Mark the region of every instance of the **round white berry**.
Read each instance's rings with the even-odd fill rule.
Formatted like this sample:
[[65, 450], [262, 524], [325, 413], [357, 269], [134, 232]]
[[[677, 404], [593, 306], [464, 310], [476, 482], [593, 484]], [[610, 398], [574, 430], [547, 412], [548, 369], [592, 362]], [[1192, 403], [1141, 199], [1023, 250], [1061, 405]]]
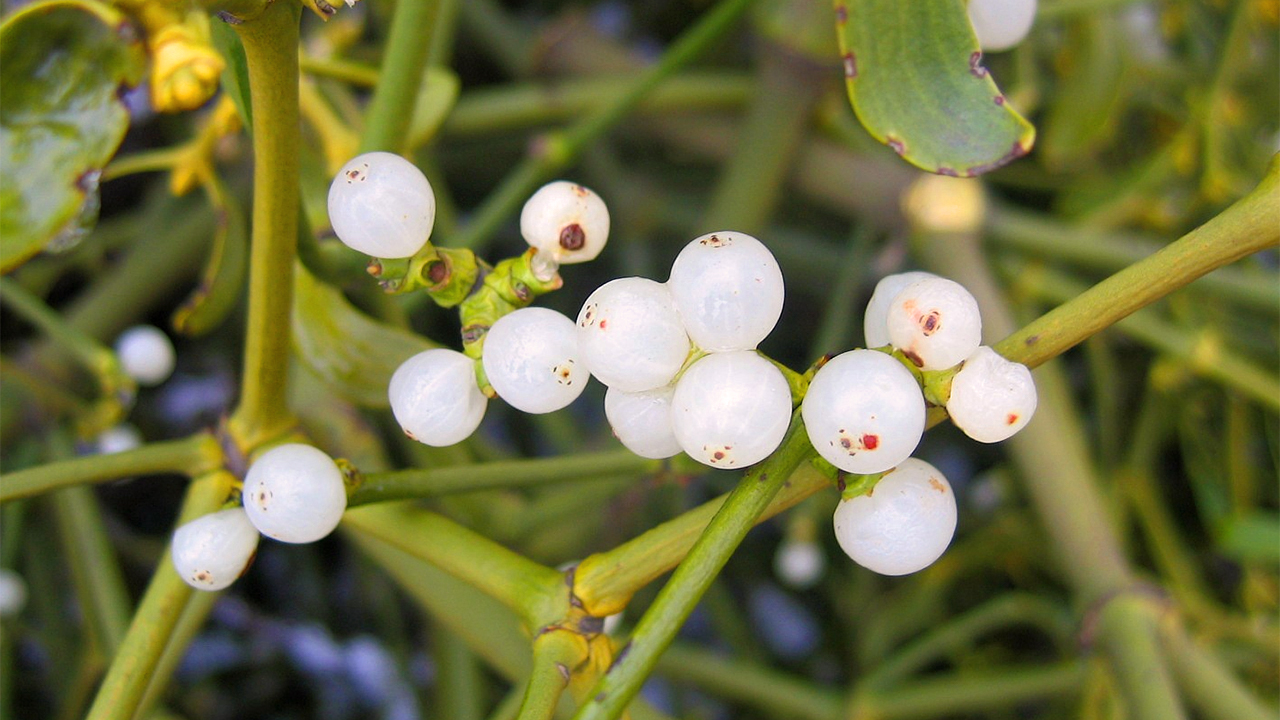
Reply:
[[832, 358], [817, 371], [810, 384], [802, 404], [802, 414], [809, 439], [820, 455], [838, 468], [850, 473], [867, 474], [885, 471], [908, 458], [918, 445], [925, 426], [925, 403], [919, 386], [910, 372], [893, 357], [874, 350], [853, 350]]
[[594, 259], [603, 249], [607, 241], [610, 225], [608, 210], [602, 199], [588, 188], [568, 181], [555, 181], [543, 186], [531, 196], [522, 209], [520, 221], [521, 233], [529, 245], [560, 264], [580, 263]]
[[922, 271], [912, 271], [885, 276], [878, 282], [868, 303], [864, 317], [865, 348], [879, 348], [890, 344], [887, 325], [887, 316], [890, 305], [895, 296], [909, 285], [917, 281], [938, 276]]
[[585, 388], [589, 377], [588, 369], [579, 359], [577, 330], [573, 321], [558, 312], [541, 307], [528, 307], [513, 311], [496, 321], [485, 336], [483, 364], [487, 378], [499, 397], [517, 409], [529, 413], [547, 413], [563, 408], [577, 398]]
[[1037, 7], [1037, 0], [968, 0], [968, 14], [981, 48], [988, 52], [996, 52], [1009, 49], [1021, 43], [1029, 33], [1033, 24]]
[[27, 584], [21, 575], [10, 569], [0, 568], [0, 617], [10, 617], [18, 615], [26, 604], [28, 596]]
[[327, 454], [309, 445], [294, 443], [274, 447], [260, 455], [249, 468], [244, 481], [243, 504], [250, 520], [262, 534], [280, 541], [294, 543], [310, 543], [325, 537], [336, 528], [346, 508], [347, 496], [341, 470]]
[[587, 298], [577, 318], [580, 351], [589, 371], [606, 386], [628, 392], [648, 390], [669, 384], [684, 364], [690, 349], [690, 342], [667, 286], [644, 277], [618, 278], [601, 286]]
[[889, 308], [886, 320], [890, 342], [923, 370], [938, 370], [953, 367], [965, 359], [979, 346], [981, 339], [981, 318], [976, 300], [963, 286], [949, 279], [934, 277], [913, 282], [894, 296]]
[[175, 365], [175, 351], [172, 342], [164, 332], [154, 326], [146, 325], [138, 325], [125, 330], [115, 341], [115, 351], [124, 372], [142, 386], [155, 386], [165, 381], [173, 372]]
[[95, 440], [98, 454], [111, 454], [128, 451], [140, 447], [143, 443], [143, 438], [139, 430], [134, 426], [128, 423], [120, 423], [100, 433]]
[[391, 378], [388, 391], [391, 408], [398, 423], [410, 438], [427, 445], [441, 447], [455, 444], [469, 437], [480, 424], [487, 406], [487, 399], [476, 383], [474, 362], [462, 353], [450, 349], [436, 348], [418, 353], [401, 364]]
[[970, 437], [981, 442], [992, 443], [1004, 440], [1021, 430], [1029, 421], [1037, 406], [1037, 391], [1029, 369], [1024, 365], [1007, 360], [990, 348], [983, 345], [967, 358], [953, 380], [947, 409], [954, 423]]
[[186, 583], [199, 590], [213, 591], [224, 589], [242, 575], [255, 553], [259, 539], [259, 532], [250, 521], [245, 509], [238, 507], [223, 510], [202, 516], [183, 525], [173, 533], [171, 555], [177, 573]]
[[708, 234], [695, 239], [682, 250], [674, 262], [668, 284], [689, 336], [696, 346], [710, 352], [754, 349], [773, 329], [781, 315], [784, 293], [783, 277], [775, 257], [759, 240], [743, 233], [727, 231]]
[[605, 396], [605, 413], [614, 434], [624, 446], [639, 456], [652, 459], [670, 458], [682, 450], [675, 438], [672, 421], [671, 408], [674, 387], [669, 385], [649, 390], [631, 393], [612, 388], [608, 389]]
[[877, 573], [896, 576], [917, 572], [936, 561], [950, 544], [957, 523], [957, 507], [953, 492], [946, 478], [930, 464], [917, 459], [908, 459], [895, 469], [884, 475], [868, 494], [839, 502], [834, 515], [835, 536], [844, 552], [858, 564]]
[[403, 258], [412, 256], [425, 245], [433, 228], [435, 216], [435, 198], [430, 183], [417, 167], [401, 156], [386, 152], [371, 152], [354, 157], [339, 171], [331, 185], [328, 196], [328, 214], [335, 233], [344, 244], [367, 255], [385, 258]]
[[826, 559], [824, 551], [818, 543], [811, 541], [792, 540], [788, 539], [779, 544], [774, 559], [774, 572], [784, 584], [796, 589], [806, 589], [813, 586], [822, 577], [826, 567]]
[[676, 385], [672, 401], [672, 420], [675, 437], [683, 450], [692, 458], [711, 467], [730, 469], [744, 467], [763, 460], [780, 445], [788, 425], [791, 412], [790, 389], [780, 370], [752, 350], [708, 354], [685, 370]]

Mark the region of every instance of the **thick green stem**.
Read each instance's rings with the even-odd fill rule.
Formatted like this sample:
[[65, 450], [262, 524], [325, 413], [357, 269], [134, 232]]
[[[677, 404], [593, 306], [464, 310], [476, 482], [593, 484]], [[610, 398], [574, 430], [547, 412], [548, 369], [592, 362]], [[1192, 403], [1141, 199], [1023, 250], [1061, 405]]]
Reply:
[[1190, 703], [1196, 707], [1207, 720], [1273, 720], [1280, 714], [1275, 707], [1267, 707], [1240, 682], [1209, 649], [1202, 647], [1187, 635], [1185, 628], [1172, 622], [1161, 625], [1161, 636], [1173, 670]]
[[994, 349], [1031, 367], [1037, 366], [1123, 318], [1215, 269], [1280, 242], [1280, 160], [1273, 159], [1267, 174], [1252, 192], [1203, 225], [1151, 256], [1120, 271], [1001, 341]]
[[245, 50], [253, 109], [254, 187], [248, 309], [240, 402], [229, 424], [242, 448], [248, 451], [288, 430], [295, 423], [286, 403], [292, 293], [297, 231], [297, 206], [299, 195], [299, 81], [298, 54], [300, 3], [274, 2], [256, 18], [235, 26]]
[[624, 449], [573, 456], [494, 462], [470, 465], [438, 467], [366, 474], [349, 499], [349, 506], [411, 498], [584, 480], [612, 478], [623, 473], [645, 474], [660, 471], [663, 462], [642, 458]]
[[568, 687], [571, 669], [582, 660], [573, 656], [573, 639], [568, 637], [569, 632], [561, 630], [543, 634], [534, 641], [533, 665], [525, 690], [517, 720], [551, 720], [554, 716], [560, 697]]
[[737, 487], [730, 494], [635, 628], [631, 640], [608, 671], [596, 684], [575, 716], [576, 720], [600, 720], [621, 715], [697, 603], [738, 545], [795, 471], [813, 452], [797, 411], [781, 446], [770, 458], [748, 470]]
[[382, 151], [398, 153], [403, 151], [431, 45], [426, 39], [434, 20], [438, 4], [437, 0], [401, 0], [396, 3], [389, 35], [383, 54], [383, 62], [375, 92], [369, 107], [359, 152]]
[[28, 497], [68, 486], [105, 482], [130, 477], [153, 474], [179, 474], [194, 476], [210, 470], [220, 465], [222, 456], [218, 442], [208, 433], [199, 433], [183, 439], [145, 445], [136, 449], [113, 454], [88, 456], [50, 463], [0, 476], [0, 502]]
[[1119, 591], [1117, 595], [1104, 600], [1097, 614], [1098, 642], [1109, 657], [1130, 717], [1136, 720], [1176, 720], [1187, 717], [1160, 645], [1157, 632], [1160, 615], [1164, 610], [1156, 601], [1140, 592]]

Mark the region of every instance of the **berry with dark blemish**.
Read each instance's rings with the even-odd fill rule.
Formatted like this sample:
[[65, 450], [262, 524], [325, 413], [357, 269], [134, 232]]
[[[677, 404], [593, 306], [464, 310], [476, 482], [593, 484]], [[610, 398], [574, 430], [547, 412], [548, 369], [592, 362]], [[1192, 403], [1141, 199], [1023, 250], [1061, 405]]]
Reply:
[[581, 226], [575, 222], [562, 228], [559, 237], [559, 245], [566, 250], [573, 251], [579, 250], [584, 246], [586, 241], [585, 234]]
[[940, 329], [941, 325], [939, 313], [935, 310], [921, 318], [920, 323], [921, 330], [926, 337], [930, 336]]
[[875, 450], [879, 444], [879, 436], [868, 433], [862, 436], [861, 441], [865, 450]]

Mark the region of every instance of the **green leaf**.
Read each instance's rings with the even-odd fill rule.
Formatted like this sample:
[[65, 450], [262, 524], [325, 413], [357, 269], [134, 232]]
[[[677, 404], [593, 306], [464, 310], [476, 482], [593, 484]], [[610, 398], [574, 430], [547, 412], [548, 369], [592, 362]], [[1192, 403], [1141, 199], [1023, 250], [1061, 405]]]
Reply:
[[446, 67], [433, 66], [427, 68], [419, 89], [408, 131], [409, 147], [414, 148], [421, 146], [432, 139], [455, 105], [460, 91], [460, 80], [454, 72]]
[[116, 10], [91, 0], [57, 0], [30, 5], [0, 24], [0, 164], [4, 167], [5, 181], [0, 190], [0, 273], [9, 271], [56, 240], [61, 244], [74, 244], [97, 218], [97, 181], [101, 170], [114, 154], [128, 128], [129, 116], [119, 97], [120, 86], [137, 84], [144, 68], [144, 55], [133, 26]]
[[860, 122], [879, 141], [888, 145], [911, 164], [937, 174], [971, 177], [993, 170], [1031, 151], [1036, 129], [1012, 108], [981, 63], [982, 57], [962, 0], [835, 0], [836, 26], [849, 97]]
[[380, 323], [351, 306], [340, 291], [319, 281], [299, 265], [295, 273], [295, 297], [292, 326], [294, 346], [300, 359], [334, 389], [352, 401], [365, 406], [384, 408], [389, 406], [387, 388], [392, 374], [405, 359], [437, 345], [411, 332]]
[[1059, 86], [1053, 94], [1046, 116], [1041, 124], [1044, 131], [1040, 148], [1046, 163], [1056, 168], [1077, 166], [1095, 156], [1115, 132], [1118, 118], [1124, 117], [1122, 102], [1126, 99], [1125, 70], [1124, 37], [1118, 20], [1112, 13], [1083, 13], [1067, 26], [1067, 43]]
[[246, 218], [237, 198], [225, 189], [219, 179], [213, 177], [210, 198], [216, 209], [214, 237], [209, 259], [198, 285], [188, 298], [174, 312], [171, 319], [172, 326], [178, 332], [191, 337], [204, 335], [217, 328], [236, 306], [241, 296], [248, 264], [248, 238]]
[[226, 62], [221, 79], [222, 88], [231, 98], [237, 109], [246, 132], [252, 132], [252, 105], [250, 99], [248, 68], [244, 49], [238, 35], [226, 22], [218, 21], [210, 24], [211, 38], [214, 47]]

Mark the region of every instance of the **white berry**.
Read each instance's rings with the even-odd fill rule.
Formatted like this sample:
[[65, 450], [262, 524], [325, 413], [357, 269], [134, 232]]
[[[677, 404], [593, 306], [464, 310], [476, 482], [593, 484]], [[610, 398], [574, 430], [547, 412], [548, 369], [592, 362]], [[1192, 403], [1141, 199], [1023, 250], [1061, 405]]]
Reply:
[[598, 195], [586, 187], [567, 181], [555, 181], [543, 186], [531, 196], [522, 209], [520, 221], [521, 233], [529, 245], [539, 250], [541, 255], [561, 264], [582, 263], [593, 259], [605, 248], [610, 228], [610, 219], [606, 205]]
[[560, 313], [546, 308], [528, 307], [513, 311], [496, 321], [485, 336], [483, 363], [486, 376], [497, 394], [516, 409], [529, 413], [546, 413], [561, 409], [577, 398], [586, 387], [589, 372], [579, 356], [577, 331], [574, 322]]
[[652, 459], [670, 458], [682, 450], [675, 438], [672, 421], [671, 406], [675, 387], [669, 385], [654, 389], [630, 393], [611, 388], [607, 390], [604, 404], [606, 416], [614, 434], [624, 446], [639, 456]]
[[115, 351], [124, 372], [142, 386], [155, 386], [165, 381], [173, 372], [176, 360], [174, 347], [168, 336], [158, 328], [148, 325], [138, 325], [125, 330], [115, 341]]
[[174, 532], [171, 548], [171, 556], [177, 573], [186, 583], [199, 590], [214, 591], [226, 588], [242, 575], [255, 553], [259, 540], [259, 531], [251, 522], [244, 508], [238, 507], [223, 510], [202, 516], [183, 525]]
[[100, 433], [95, 440], [98, 454], [113, 454], [139, 448], [143, 443], [143, 438], [139, 430], [134, 426], [128, 423], [120, 423]]
[[1033, 24], [1037, 7], [1037, 0], [968, 0], [968, 14], [981, 48], [985, 51], [992, 52], [1007, 50], [1021, 43], [1029, 33]]
[[580, 351], [588, 369], [604, 385], [628, 392], [648, 390], [669, 384], [684, 364], [690, 349], [690, 342], [667, 286], [645, 278], [630, 277], [613, 280], [600, 287], [587, 298], [577, 318]]
[[934, 277], [913, 282], [895, 295], [890, 305], [886, 320], [890, 342], [923, 370], [940, 370], [955, 366], [976, 350], [981, 341], [981, 318], [976, 300], [962, 285], [946, 278]]
[[1037, 406], [1037, 391], [1029, 369], [1024, 365], [1007, 360], [988, 347], [982, 346], [966, 359], [953, 380], [947, 409], [954, 423], [970, 437], [981, 442], [992, 443], [1004, 440], [1021, 430], [1030, 420]]
[[826, 567], [826, 556], [821, 546], [816, 542], [787, 539], [778, 545], [774, 560], [775, 574], [787, 585], [796, 589], [807, 589], [821, 579]]
[[937, 276], [923, 271], [912, 271], [885, 276], [878, 282], [868, 303], [864, 317], [865, 348], [878, 348], [890, 345], [887, 322], [889, 308], [895, 296], [909, 285], [916, 281]]
[[250, 520], [264, 535], [284, 542], [307, 543], [316, 541], [330, 534], [337, 526], [346, 508], [347, 496], [341, 470], [327, 454], [309, 445], [296, 443], [277, 446], [265, 452], [254, 461], [245, 477], [243, 492], [243, 503]]
[[835, 535], [843, 551], [858, 564], [877, 573], [894, 576], [917, 572], [936, 561], [950, 544], [957, 523], [957, 507], [953, 492], [946, 478], [930, 464], [917, 459], [908, 459], [895, 469], [884, 475], [869, 494], [841, 501], [834, 514]]
[[788, 425], [791, 412], [790, 389], [780, 370], [752, 350], [710, 354], [698, 360], [685, 371], [676, 385], [672, 401], [672, 418], [675, 437], [684, 451], [693, 459], [712, 467], [728, 469], [744, 467], [763, 460], [780, 445]]
[[690, 337], [696, 346], [710, 352], [754, 349], [773, 329], [781, 314], [784, 292], [783, 278], [776, 259], [759, 240], [743, 233], [726, 231], [704, 235], [689, 243], [674, 260], [668, 285]]
[[18, 615], [25, 606], [28, 598], [27, 584], [21, 575], [14, 571], [6, 568], [0, 568], [0, 617], [12, 617]]
[[487, 406], [487, 399], [477, 385], [474, 362], [462, 353], [446, 348], [433, 348], [413, 356], [401, 364], [391, 378], [388, 391], [391, 408], [398, 423], [410, 438], [427, 445], [441, 447], [455, 444], [469, 437], [480, 424]]
[[836, 467], [849, 473], [866, 474], [881, 472], [895, 466], [910, 456], [919, 443], [925, 424], [925, 404], [920, 388], [912, 374], [899, 362], [889, 355], [874, 350], [853, 350], [832, 358], [817, 371], [810, 384], [802, 404], [802, 414], [809, 439], [819, 454]]
[[344, 244], [367, 255], [384, 258], [403, 258], [412, 256], [426, 244], [433, 228], [435, 216], [435, 198], [430, 183], [417, 167], [401, 156], [386, 152], [372, 152], [357, 156], [344, 165], [331, 184], [328, 196], [328, 214], [335, 233]]

